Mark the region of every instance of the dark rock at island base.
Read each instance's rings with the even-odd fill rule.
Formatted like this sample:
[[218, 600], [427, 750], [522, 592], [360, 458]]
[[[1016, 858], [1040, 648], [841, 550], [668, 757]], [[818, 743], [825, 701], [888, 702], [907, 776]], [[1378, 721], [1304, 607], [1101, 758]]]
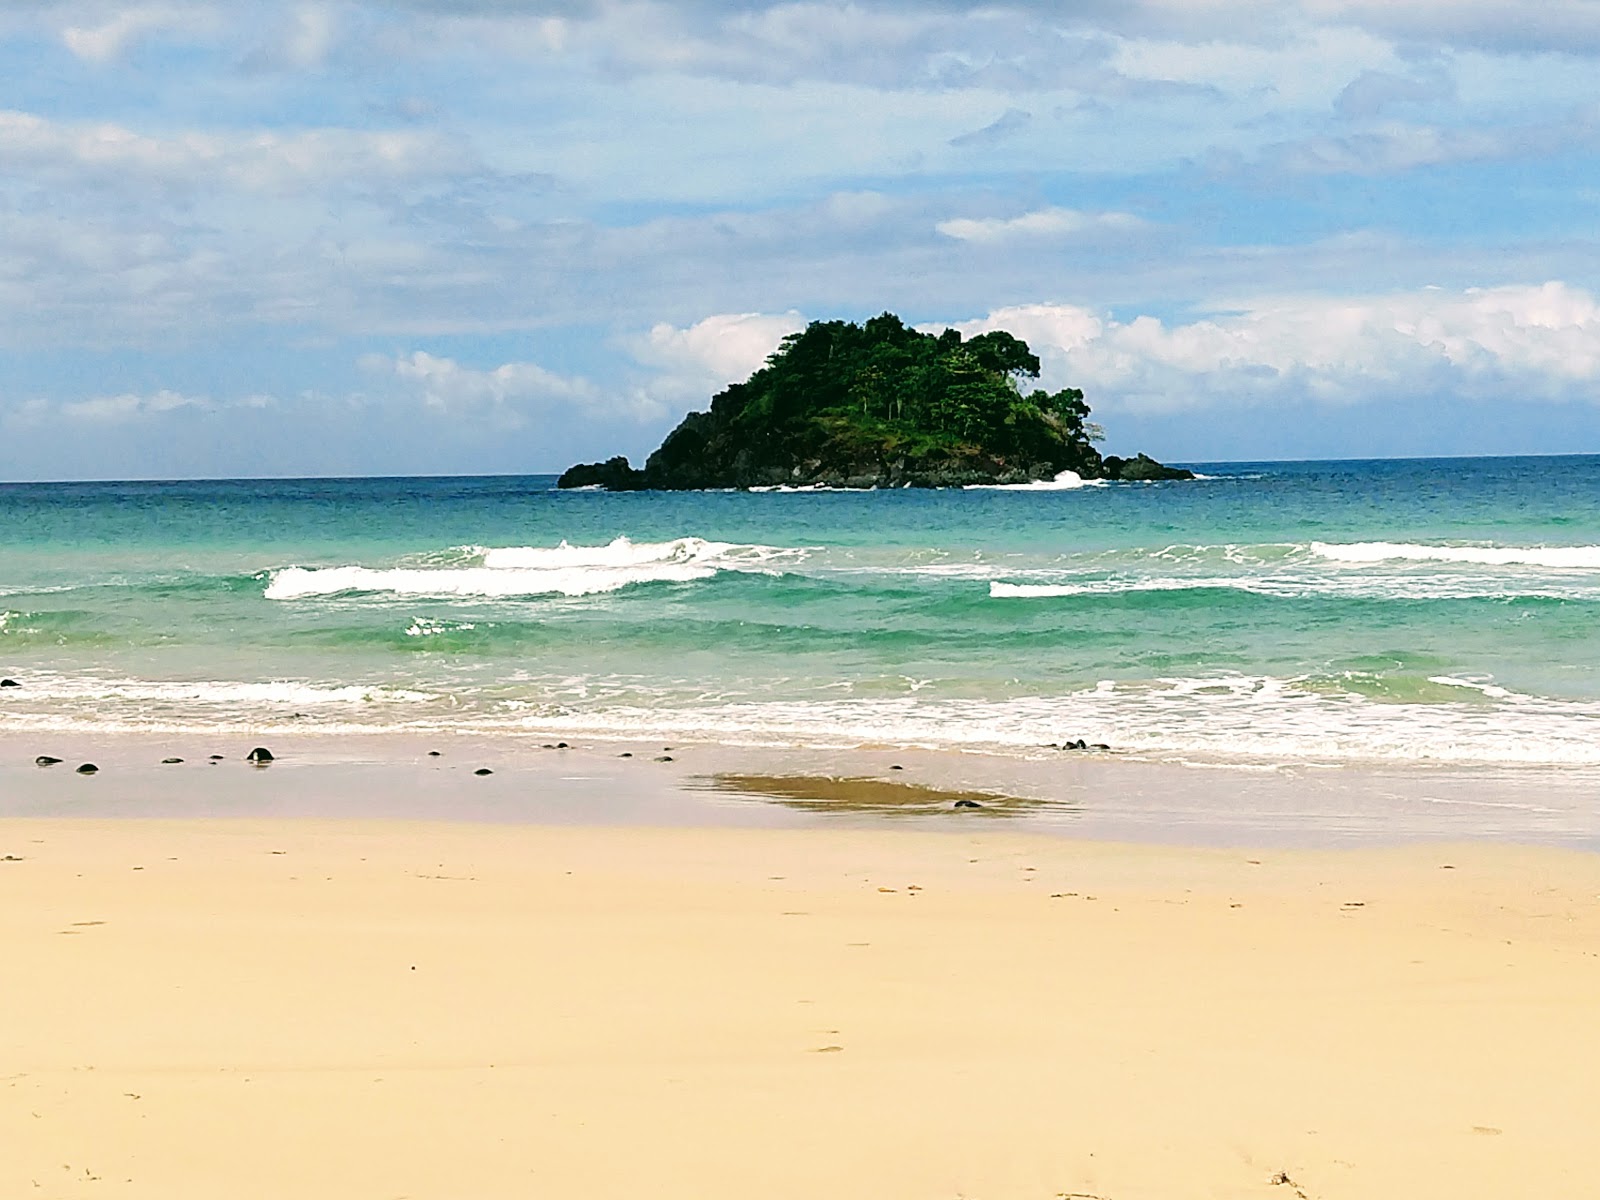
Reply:
[[77, 774], [84, 775], [92, 775], [98, 773], [98, 767], [92, 763], [83, 763], [75, 769]]
[[37, 766], [46, 767], [58, 764], [63, 760], [57, 757], [46, 755], [41, 755], [36, 757], [35, 762]]
[[955, 801], [953, 807], [957, 809], [980, 809], [986, 807], [979, 802], [967, 799], [960, 799]]
[[274, 761], [275, 757], [270, 750], [264, 747], [255, 747], [246, 756], [246, 760], [258, 766], [264, 766]]
[[0, 679], [0, 688], [17, 688], [22, 686], [19, 682], [11, 678]]
[[616, 456], [604, 462], [574, 465], [560, 476], [557, 487], [563, 489], [600, 488], [611, 491], [623, 491], [640, 490], [646, 487], [644, 472], [633, 469], [625, 456]]
[[1124, 459], [1114, 455], [1104, 457], [1103, 464], [1106, 478], [1113, 481], [1132, 482], [1145, 482], [1195, 479], [1194, 473], [1188, 469], [1168, 466], [1157, 461], [1140, 452], [1133, 459]]

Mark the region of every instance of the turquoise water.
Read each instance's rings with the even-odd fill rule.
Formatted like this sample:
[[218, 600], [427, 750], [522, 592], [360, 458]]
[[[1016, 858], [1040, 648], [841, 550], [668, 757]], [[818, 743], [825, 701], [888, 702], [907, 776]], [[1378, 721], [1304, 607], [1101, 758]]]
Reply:
[[1078, 736], [1142, 755], [1188, 761], [1600, 764], [1600, 457], [1206, 465], [1196, 483], [993, 490], [627, 494], [555, 492], [549, 477], [0, 485], [0, 672], [24, 685], [0, 691], [0, 729], [335, 731], [406, 729], [723, 739], [774, 744], [959, 746], [1018, 755]]

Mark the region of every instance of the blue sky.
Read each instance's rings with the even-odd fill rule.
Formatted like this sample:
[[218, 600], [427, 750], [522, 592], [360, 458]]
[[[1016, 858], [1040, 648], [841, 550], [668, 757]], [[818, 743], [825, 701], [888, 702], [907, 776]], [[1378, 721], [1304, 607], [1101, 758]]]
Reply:
[[896, 312], [919, 325], [1011, 329], [1041, 353], [1048, 385], [1083, 387], [1113, 451], [1187, 460], [1600, 451], [1600, 75], [1600, 2], [1484, 0], [1083, 0], [1073, 4], [636, 2], [628, 0], [394, 0], [390, 3], [22, 2], [0, 7], [0, 479], [544, 471], [621, 451], [640, 459], [681, 416], [751, 369], [804, 320]]

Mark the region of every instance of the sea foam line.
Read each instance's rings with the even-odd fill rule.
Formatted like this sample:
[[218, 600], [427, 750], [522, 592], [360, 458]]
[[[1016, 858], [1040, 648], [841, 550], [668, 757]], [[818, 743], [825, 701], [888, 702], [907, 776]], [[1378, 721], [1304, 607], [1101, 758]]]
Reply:
[[1442, 546], [1410, 543], [1368, 542], [1341, 544], [1314, 542], [1309, 547], [1314, 554], [1330, 561], [1361, 564], [1398, 561], [1459, 563], [1498, 566], [1534, 566], [1558, 569], [1600, 570], [1600, 546], [1588, 545], [1556, 547], [1474, 546]]
[[690, 537], [655, 543], [637, 543], [623, 536], [603, 546], [574, 546], [564, 541], [555, 547], [462, 547], [453, 552], [467, 565], [438, 566], [370, 567], [355, 565], [317, 568], [289, 567], [272, 572], [264, 593], [267, 599], [288, 600], [353, 593], [383, 593], [414, 596], [503, 598], [544, 595], [581, 596], [611, 592], [642, 583], [687, 583], [710, 579], [724, 570], [773, 574], [805, 557], [804, 549], [725, 543]]

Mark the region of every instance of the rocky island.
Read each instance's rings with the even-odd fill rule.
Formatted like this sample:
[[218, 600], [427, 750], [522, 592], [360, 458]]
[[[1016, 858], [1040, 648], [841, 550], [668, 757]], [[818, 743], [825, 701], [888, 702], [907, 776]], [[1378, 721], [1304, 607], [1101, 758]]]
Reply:
[[896, 316], [886, 312], [861, 324], [842, 321], [815, 322], [785, 339], [763, 368], [713, 397], [709, 411], [689, 413], [638, 470], [624, 457], [570, 467], [559, 479], [560, 488], [599, 487], [611, 490], [744, 488], [761, 486], [928, 487], [1026, 483], [1053, 479], [1070, 470], [1085, 479], [1139, 480], [1192, 479], [1192, 471], [1166, 466], [1142, 454], [1129, 459], [1101, 455], [1093, 444], [1101, 435], [1078, 388], [1023, 390], [1023, 381], [1037, 379], [1041, 363], [1025, 342], [1002, 330], [967, 338], [953, 328], [936, 335], [909, 328]]

